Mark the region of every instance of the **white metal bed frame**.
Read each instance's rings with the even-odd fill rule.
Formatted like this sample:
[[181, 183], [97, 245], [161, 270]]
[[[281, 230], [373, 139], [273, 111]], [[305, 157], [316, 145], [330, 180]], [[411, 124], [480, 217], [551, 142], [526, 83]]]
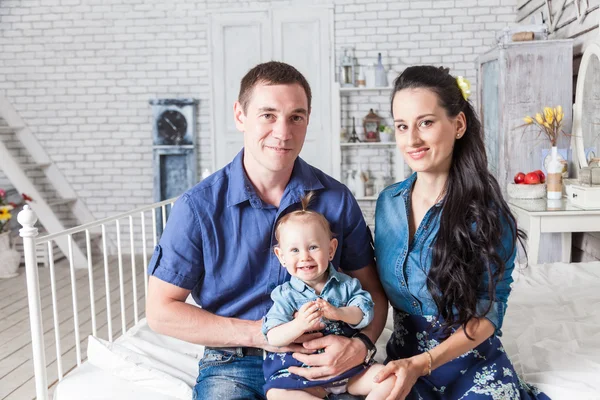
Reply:
[[[155, 247], [158, 241], [157, 226], [157, 212], [161, 210], [162, 228], [166, 226], [168, 205], [173, 206], [176, 198], [170, 199], [114, 216], [88, 223], [56, 233], [38, 237], [38, 230], [35, 226], [38, 217], [27, 204], [18, 215], [18, 221], [23, 227], [20, 232], [23, 242], [32, 343], [33, 361], [35, 378], [36, 394], [38, 400], [48, 400], [48, 372], [46, 361], [41, 307], [40, 288], [36, 255], [36, 245], [46, 244], [48, 249], [52, 304], [58, 375], [59, 383], [64, 377], [61, 350], [60, 323], [58, 318], [55, 270], [52, 242], [59, 238], [67, 237], [69, 253], [67, 257], [69, 261], [73, 309], [73, 318], [77, 366], [81, 365], [82, 360], [80, 338], [75, 270], [87, 268], [88, 275], [92, 324], [92, 334], [97, 337], [97, 326], [96, 322], [91, 231], [95, 228], [101, 228], [102, 250], [104, 269], [104, 280], [106, 291], [106, 306], [108, 329], [108, 341], [113, 342], [111, 303], [108, 256], [110, 239], [106, 227], [115, 223], [117, 255], [119, 274], [119, 285], [122, 334], [126, 333], [125, 292], [123, 276], [123, 253], [121, 243], [121, 220], [125, 219], [129, 220], [129, 247], [131, 258], [133, 293], [134, 320], [137, 325], [139, 318], [136, 273], [134, 220], [140, 221], [141, 234], [142, 254], [145, 269], [148, 263], [146, 228], [147, 213], [151, 213], [152, 229], [152, 243]], [[87, 266], [74, 265], [72, 253], [73, 245], [73, 234], [85, 233], [87, 253]], [[144, 279], [144, 288], [146, 296], [148, 287], [147, 279]], [[139, 219], [133, 218], [139, 214]]]

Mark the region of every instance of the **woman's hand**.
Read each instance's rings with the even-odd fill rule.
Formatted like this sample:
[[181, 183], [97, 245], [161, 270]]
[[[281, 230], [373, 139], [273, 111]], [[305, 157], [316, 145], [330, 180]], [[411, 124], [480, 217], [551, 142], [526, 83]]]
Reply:
[[419, 377], [428, 373], [428, 356], [424, 353], [417, 356], [405, 359], [401, 359], [389, 362], [374, 378], [374, 382], [379, 383], [383, 381], [389, 376], [393, 374], [396, 376], [395, 384], [393, 389], [386, 400], [404, 400], [408, 395]]

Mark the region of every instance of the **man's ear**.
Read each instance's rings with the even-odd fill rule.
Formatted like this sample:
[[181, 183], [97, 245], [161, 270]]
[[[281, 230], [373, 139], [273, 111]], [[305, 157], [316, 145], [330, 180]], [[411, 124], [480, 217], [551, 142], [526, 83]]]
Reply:
[[336, 238], [332, 238], [330, 241], [329, 250], [329, 261], [332, 261], [335, 255], [336, 250], [338, 245], [338, 241]]
[[234, 119], [236, 127], [240, 132], [245, 132], [245, 123], [246, 115], [243, 109], [243, 108], [242, 104], [238, 101], [237, 100], [234, 104], [233, 110], [234, 114]]
[[284, 266], [285, 268], [285, 262], [283, 259], [283, 255], [281, 250], [279, 246], [275, 246], [274, 248], [274, 252], [277, 257], [279, 260], [283, 268]]

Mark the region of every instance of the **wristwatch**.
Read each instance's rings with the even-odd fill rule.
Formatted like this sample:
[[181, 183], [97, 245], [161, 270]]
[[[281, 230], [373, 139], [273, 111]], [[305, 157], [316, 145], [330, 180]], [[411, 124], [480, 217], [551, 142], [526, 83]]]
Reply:
[[369, 364], [373, 359], [377, 351], [377, 349], [371, 340], [368, 336], [360, 332], [358, 332], [351, 337], [356, 338], [357, 338], [361, 340], [365, 345], [367, 350], [367, 354], [364, 360], [364, 364]]

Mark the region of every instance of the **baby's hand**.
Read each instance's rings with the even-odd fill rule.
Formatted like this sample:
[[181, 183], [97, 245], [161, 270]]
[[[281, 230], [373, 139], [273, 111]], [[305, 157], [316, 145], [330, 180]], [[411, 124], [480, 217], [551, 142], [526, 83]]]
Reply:
[[294, 321], [298, 324], [298, 325], [304, 332], [311, 331], [316, 331], [322, 329], [324, 326], [321, 320], [322, 315], [323, 317], [323, 312], [320, 310], [315, 301], [311, 301], [306, 303], [300, 308]]
[[336, 307], [332, 305], [324, 299], [320, 298], [318, 298], [315, 302], [320, 310], [321, 310], [324, 317], [332, 321], [336, 321], [341, 319], [339, 315], [339, 309]]

